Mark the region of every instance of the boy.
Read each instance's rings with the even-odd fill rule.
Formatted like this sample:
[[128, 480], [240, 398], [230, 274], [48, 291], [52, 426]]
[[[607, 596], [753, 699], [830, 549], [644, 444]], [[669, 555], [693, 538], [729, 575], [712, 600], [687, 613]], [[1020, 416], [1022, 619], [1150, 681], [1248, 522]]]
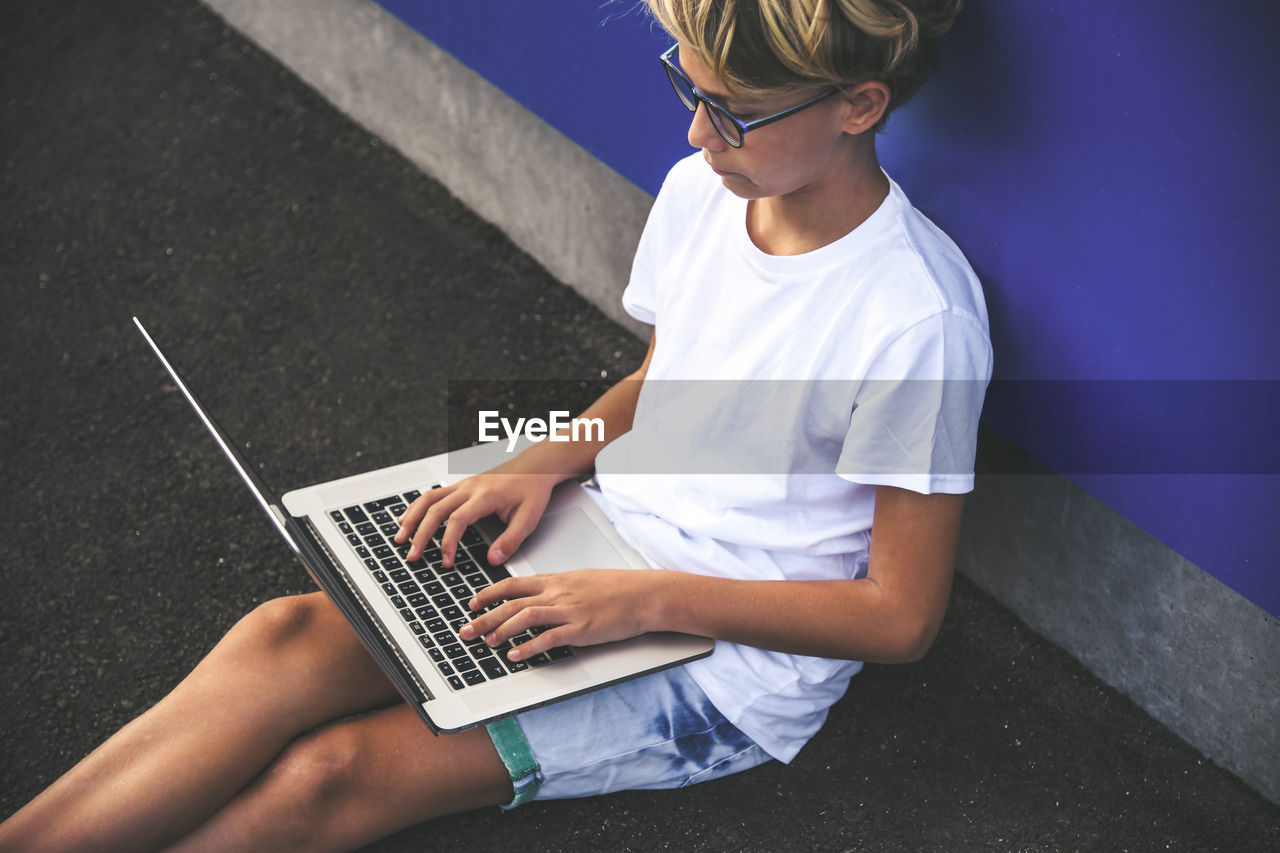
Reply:
[[[493, 645], [533, 625], [546, 630], [509, 654], [517, 659], [560, 644], [587, 645], [658, 629], [716, 637], [711, 658], [458, 734], [434, 738], [398, 696], [326, 598], [319, 593], [268, 602], [243, 619], [169, 696], [109, 740], [0, 828], [0, 849], [351, 849], [436, 815], [487, 805], [698, 782], [776, 758], [787, 762], [814, 733], [862, 660], [907, 661], [924, 654], [939, 626], [948, 596], [963, 493], [971, 488], [976, 423], [991, 365], [985, 310], [976, 278], [954, 245], [914, 210], [876, 163], [874, 132], [928, 72], [931, 39], [949, 27], [958, 2], [649, 0], [650, 9], [678, 43], [661, 57], [669, 82], [693, 116], [688, 139], [700, 153], [676, 165], [655, 202], [623, 300], [628, 311], [656, 328], [642, 366], [584, 413], [607, 424], [603, 442], [537, 445], [497, 469], [422, 496], [403, 516], [398, 541], [412, 541], [411, 559], [442, 522], [446, 564], [467, 524], [495, 512], [508, 524], [488, 555], [495, 564], [508, 558], [535, 527], [556, 481], [595, 470], [598, 499], [622, 534], [654, 563], [648, 571], [586, 571], [503, 581], [476, 596], [470, 630]], [[677, 380], [761, 382], [781, 426], [770, 435], [744, 438], [741, 387], [698, 406]], [[728, 477], [682, 466], [706, 446], [754, 463]], [[693, 455], [661, 457], [682, 443]]]

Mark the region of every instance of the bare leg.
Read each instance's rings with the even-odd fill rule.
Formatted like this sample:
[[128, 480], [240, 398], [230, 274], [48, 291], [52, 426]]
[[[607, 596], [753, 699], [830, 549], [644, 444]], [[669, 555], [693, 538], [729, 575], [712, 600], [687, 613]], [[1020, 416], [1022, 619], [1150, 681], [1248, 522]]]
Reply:
[[408, 706], [402, 704], [364, 717], [323, 728], [296, 741], [259, 778], [194, 833], [175, 846], [170, 853], [253, 850], [290, 851], [349, 851], [432, 817], [510, 801], [513, 793], [508, 773], [484, 729], [435, 737]]
[[236, 625], [172, 693], [109, 739], [0, 827], [0, 851], [153, 849], [189, 834], [249, 783], [295, 738], [324, 723], [353, 713], [389, 705], [400, 698], [331, 603], [320, 593], [274, 600], [254, 610]]

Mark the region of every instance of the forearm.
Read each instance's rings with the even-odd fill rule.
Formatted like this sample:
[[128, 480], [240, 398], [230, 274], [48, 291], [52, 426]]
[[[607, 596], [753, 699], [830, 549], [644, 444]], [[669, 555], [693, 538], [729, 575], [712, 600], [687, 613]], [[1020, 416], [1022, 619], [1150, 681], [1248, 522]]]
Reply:
[[674, 571], [655, 571], [642, 605], [646, 630], [678, 631], [788, 653], [887, 663], [913, 661], [924, 654], [936, 633], [940, 619], [909, 601], [900, 601], [874, 579], [818, 581], [765, 581], [725, 579]]
[[552, 475], [559, 481], [585, 475], [593, 469], [596, 456], [603, 447], [631, 429], [642, 380], [634, 374], [610, 388], [579, 416], [579, 420], [598, 421], [604, 426], [598, 433], [592, 429], [583, 430], [584, 436], [572, 441], [542, 441], [527, 448], [512, 463], [512, 471]]

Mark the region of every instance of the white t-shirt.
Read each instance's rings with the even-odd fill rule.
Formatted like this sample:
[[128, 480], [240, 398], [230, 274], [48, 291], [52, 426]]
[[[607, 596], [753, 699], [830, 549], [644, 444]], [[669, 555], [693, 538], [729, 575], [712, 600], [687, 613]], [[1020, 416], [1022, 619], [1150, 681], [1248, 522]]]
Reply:
[[[625, 538], [658, 567], [740, 579], [842, 579], [865, 575], [876, 484], [893, 485], [926, 493], [971, 491], [978, 419], [992, 364], [985, 306], [977, 278], [955, 244], [914, 208], [895, 183], [881, 206], [853, 232], [815, 251], [797, 256], [770, 256], [754, 246], [746, 231], [746, 202], [730, 193], [697, 154], [675, 165], [658, 194], [640, 243], [622, 304], [633, 317], [656, 325], [656, 348], [638, 401], [632, 430], [600, 451], [595, 474], [605, 510]], [[778, 653], [720, 641], [711, 657], [689, 665], [689, 672], [723, 714], [774, 757], [789, 762], [821, 725], [861, 663]]]

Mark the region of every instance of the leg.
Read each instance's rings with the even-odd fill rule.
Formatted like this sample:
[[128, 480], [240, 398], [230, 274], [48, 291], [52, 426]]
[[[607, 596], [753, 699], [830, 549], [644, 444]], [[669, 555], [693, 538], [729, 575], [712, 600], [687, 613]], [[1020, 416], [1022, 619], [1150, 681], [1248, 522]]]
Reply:
[[307, 735], [294, 743], [256, 780], [190, 836], [178, 843], [169, 853], [225, 850], [322, 851], [352, 850], [432, 817], [510, 801], [513, 793], [508, 773], [484, 728], [435, 737], [410, 708], [401, 704], [355, 720], [338, 723]]
[[389, 704], [400, 698], [332, 604], [320, 593], [268, 601], [240, 621], [170, 695], [118, 732], [0, 827], [0, 850], [151, 849], [178, 838], [196, 828], [254, 778], [294, 737], [335, 718]]

